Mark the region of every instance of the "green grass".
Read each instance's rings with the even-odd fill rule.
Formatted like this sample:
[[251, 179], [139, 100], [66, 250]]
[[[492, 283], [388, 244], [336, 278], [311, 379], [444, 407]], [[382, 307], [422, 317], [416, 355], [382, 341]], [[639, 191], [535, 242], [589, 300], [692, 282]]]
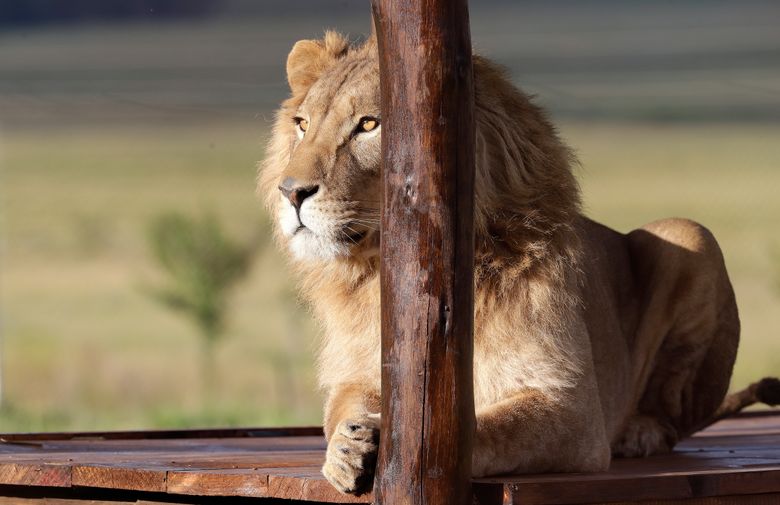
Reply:
[[187, 320], [166, 310], [144, 294], [144, 288], [161, 280], [146, 245], [146, 228], [151, 217], [170, 209], [198, 213], [207, 208], [221, 217], [232, 234], [245, 239], [268, 231], [260, 203], [254, 194], [254, 164], [262, 156], [262, 135], [254, 124], [147, 130], [129, 129], [28, 132], [4, 137], [3, 208], [2, 306], [5, 322], [3, 347], [5, 391], [9, 409], [0, 415], [0, 431], [35, 429], [96, 429], [194, 425], [317, 423], [320, 403], [313, 380], [312, 323], [296, 303], [281, 258], [270, 246], [263, 249], [248, 280], [235, 291], [227, 336], [217, 352], [219, 398], [214, 404], [203, 410], [197, 365], [199, 337]]
[[[260, 252], [249, 279], [236, 289], [227, 337], [217, 351], [218, 399], [204, 409], [198, 374], [198, 336], [187, 320], [167, 311], [145, 295], [142, 288], [160, 280], [144, 239], [150, 218], [171, 209], [194, 213], [207, 209], [220, 216], [235, 237], [248, 238], [267, 231], [267, 223], [254, 190], [254, 163], [262, 158], [264, 124], [259, 121], [184, 126], [33, 129], [6, 132], [2, 139], [0, 297], [5, 405], [0, 412], [0, 431], [113, 429], [318, 423], [321, 401], [315, 385], [313, 364], [316, 328], [307, 313], [298, 306], [283, 260], [270, 243]], [[587, 213], [623, 232], [658, 217], [678, 215], [695, 218], [710, 227], [721, 242], [740, 304], [744, 336], [732, 385], [739, 387], [760, 376], [780, 373], [780, 298], [776, 289], [780, 261], [771, 251], [779, 246], [780, 195], [780, 127], [770, 125], [668, 126], [575, 123], [564, 125], [561, 132], [576, 149], [584, 165], [580, 172]]]

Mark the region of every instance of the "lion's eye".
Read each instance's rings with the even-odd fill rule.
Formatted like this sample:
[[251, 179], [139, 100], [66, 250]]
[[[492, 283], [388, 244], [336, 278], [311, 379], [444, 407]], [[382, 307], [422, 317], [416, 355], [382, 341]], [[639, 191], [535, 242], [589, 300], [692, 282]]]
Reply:
[[297, 126], [300, 130], [302, 132], [306, 132], [309, 126], [309, 124], [307, 120], [303, 118], [299, 117], [295, 117], [294, 120]]
[[357, 130], [358, 133], [369, 132], [375, 130], [379, 125], [379, 119], [372, 117], [364, 117], [360, 119]]

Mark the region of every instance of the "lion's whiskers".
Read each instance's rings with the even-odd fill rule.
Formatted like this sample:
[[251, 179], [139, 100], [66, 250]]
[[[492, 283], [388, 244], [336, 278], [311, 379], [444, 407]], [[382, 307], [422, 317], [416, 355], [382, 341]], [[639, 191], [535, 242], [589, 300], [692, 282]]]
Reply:
[[[342, 229], [342, 233], [354, 244], [357, 245], [358, 243], [356, 240]], [[360, 235], [360, 232], [359, 232], [351, 227], [345, 223], [344, 228], [350, 231], [355, 234]]]
[[364, 219], [360, 218], [353, 218], [346, 222], [344, 226], [346, 227], [350, 224], [357, 224], [362, 226], [372, 231], [377, 231], [379, 226], [379, 221], [369, 220]]

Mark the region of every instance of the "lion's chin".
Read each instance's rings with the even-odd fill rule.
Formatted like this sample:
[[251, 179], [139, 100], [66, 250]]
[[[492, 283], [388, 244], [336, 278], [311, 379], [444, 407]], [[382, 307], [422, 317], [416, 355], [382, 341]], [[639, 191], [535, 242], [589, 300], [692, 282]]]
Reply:
[[378, 242], [375, 233], [356, 233], [352, 235], [345, 235], [338, 238], [321, 236], [308, 229], [299, 229], [289, 240], [288, 246], [293, 257], [299, 261], [315, 261], [319, 262], [356, 257], [364, 257], [378, 251], [378, 243], [374, 247], [374, 242]]
[[343, 256], [347, 256], [351, 253], [348, 245], [342, 242], [329, 237], [323, 237], [316, 234], [307, 229], [302, 229], [289, 239], [289, 249], [295, 259], [301, 261], [330, 261]]

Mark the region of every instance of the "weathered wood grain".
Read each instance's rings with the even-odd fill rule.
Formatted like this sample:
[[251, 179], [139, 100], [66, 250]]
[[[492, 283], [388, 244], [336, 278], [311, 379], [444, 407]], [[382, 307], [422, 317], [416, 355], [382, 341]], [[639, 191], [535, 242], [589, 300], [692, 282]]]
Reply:
[[319, 468], [297, 469], [288, 468], [281, 472], [275, 471], [268, 476], [269, 495], [275, 497], [294, 500], [313, 501], [327, 503], [372, 503], [372, 494], [365, 494], [360, 496], [344, 495], [335, 490], [321, 475]]
[[611, 475], [600, 478], [596, 476], [570, 477], [558, 480], [532, 481], [517, 481], [510, 477], [503, 482], [506, 495], [512, 499], [508, 502], [526, 505], [568, 505], [636, 500], [674, 500], [721, 496], [780, 492], [780, 467], [775, 469], [711, 471], [697, 474], [676, 474], [651, 476], [633, 475], [618, 477]]
[[120, 501], [110, 500], [112, 501], [105, 500], [81, 499], [42, 497], [37, 498], [19, 497], [6, 497], [0, 496], [0, 505], [130, 505], [177, 505], [173, 502], [162, 502], [142, 500]]
[[172, 471], [168, 472], [166, 492], [173, 494], [204, 496], [232, 496], [255, 497], [268, 497], [268, 474], [258, 469], [237, 469], [223, 470], [204, 470]]
[[671, 500], [736, 495], [780, 492], [780, 458], [769, 464], [760, 463], [753, 465], [750, 459], [746, 458], [748, 464], [743, 466], [731, 459], [715, 456], [703, 464], [689, 465], [674, 456], [660, 456], [638, 460], [624, 460], [630, 463], [626, 469], [623, 460], [617, 460], [609, 472], [588, 474], [558, 474], [515, 476], [505, 476], [475, 480], [477, 486], [490, 483], [503, 485], [506, 495], [511, 502], [533, 505], [563, 505], [639, 500]]
[[383, 177], [381, 231], [382, 390], [382, 424], [375, 491], [378, 504], [470, 504], [470, 476], [474, 415], [472, 384], [473, 284], [474, 235], [473, 214], [475, 157], [474, 94], [467, 0], [373, 0], [379, 50], [382, 114], [382, 167]]
[[50, 464], [39, 462], [26, 462], [18, 463], [12, 462], [0, 465], [0, 484], [5, 485], [33, 486], [54, 487], [71, 487], [71, 469], [69, 465]]
[[[65, 505], [70, 498], [83, 497], [86, 503], [102, 503], [100, 493], [114, 493], [118, 502], [160, 498], [165, 493], [175, 503], [228, 503], [231, 498], [276, 498], [327, 503], [371, 503], [372, 495], [355, 497], [338, 494], [320, 474], [325, 445], [320, 437], [291, 437], [263, 438], [118, 440], [89, 439], [49, 441], [37, 436], [35, 443], [0, 443], [0, 496], [7, 491], [9, 496], [1, 505], [28, 498], [37, 492], [38, 502]], [[590, 474], [561, 474], [506, 476], [475, 480], [474, 491], [479, 505], [517, 504], [532, 505], [562, 505], [604, 503], [659, 505], [780, 505], [780, 413], [743, 415], [722, 421], [701, 433], [680, 443], [674, 453], [646, 458], [615, 460], [609, 472]], [[19, 489], [30, 489], [31, 495], [20, 494]], [[47, 497], [46, 492], [59, 494]]]
[[77, 486], [152, 492], [165, 492], [167, 472], [165, 468], [149, 468], [143, 465], [138, 465], [127, 462], [120, 466], [86, 465], [77, 464], [72, 467], [72, 485]]
[[[609, 505], [776, 505], [780, 504], [780, 494], [758, 494], [754, 495], [742, 495], [692, 499], [676, 500], [663, 500], [611, 502]], [[510, 505], [512, 502], [505, 502], [506, 505]], [[593, 505], [591, 504], [582, 504], [585, 505]]]
[[5, 442], [23, 441], [30, 442], [38, 440], [55, 441], [68, 440], [83, 441], [106, 440], [171, 440], [178, 439], [191, 440], [207, 438], [215, 439], [244, 438], [289, 437], [321, 437], [323, 433], [322, 427], [279, 427], [277, 428], [245, 428], [211, 429], [154, 430], [122, 431], [90, 432], [57, 432], [35, 433], [12, 433], [0, 435], [0, 443]]

